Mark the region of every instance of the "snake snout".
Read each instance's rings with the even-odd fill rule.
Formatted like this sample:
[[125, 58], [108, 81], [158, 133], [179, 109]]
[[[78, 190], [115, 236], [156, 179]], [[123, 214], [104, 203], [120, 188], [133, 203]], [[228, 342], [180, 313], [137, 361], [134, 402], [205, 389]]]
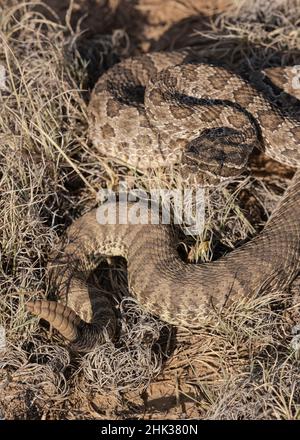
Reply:
[[219, 177], [220, 179], [233, 177], [241, 173], [244, 169], [247, 163], [250, 154], [254, 145], [245, 144], [243, 133], [235, 129], [228, 127], [218, 127], [204, 130], [199, 136], [195, 138], [189, 143], [184, 152], [183, 156], [185, 163], [193, 168], [197, 165], [198, 169], [206, 173], [212, 174]]

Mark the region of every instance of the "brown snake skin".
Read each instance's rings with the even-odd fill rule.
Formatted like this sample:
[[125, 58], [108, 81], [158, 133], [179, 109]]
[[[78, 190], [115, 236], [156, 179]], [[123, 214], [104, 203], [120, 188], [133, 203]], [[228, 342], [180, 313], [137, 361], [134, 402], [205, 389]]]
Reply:
[[[300, 166], [300, 125], [296, 119], [285, 114], [254, 87], [237, 75], [221, 67], [204, 64], [184, 64], [186, 53], [174, 52], [145, 55], [119, 63], [101, 77], [94, 90], [90, 105], [90, 136], [101, 153], [118, 158], [142, 169], [165, 166], [169, 161], [182, 163], [182, 174], [196, 172], [206, 176], [208, 180], [232, 177], [242, 171], [254, 146], [264, 150], [267, 155], [283, 163], [296, 167]], [[172, 324], [196, 328], [213, 308], [219, 310], [237, 298], [261, 292], [266, 289], [284, 288], [296, 277], [300, 260], [300, 172], [298, 172], [262, 232], [248, 243], [214, 262], [196, 265], [183, 262], [178, 255], [172, 228], [165, 225], [133, 225], [127, 224], [101, 225], [97, 222], [95, 209], [73, 222], [61, 244], [61, 250], [50, 257], [49, 268], [50, 282], [57, 287], [60, 302], [42, 301], [28, 302], [28, 310], [47, 320], [69, 340], [77, 350], [87, 350], [115, 334], [115, 316], [108, 299], [87, 283], [87, 275], [90, 269], [89, 255], [98, 254], [126, 257], [130, 290], [145, 309]], [[273, 68], [265, 71], [277, 86], [299, 98], [300, 91], [294, 90], [292, 81], [295, 76], [294, 68]]]

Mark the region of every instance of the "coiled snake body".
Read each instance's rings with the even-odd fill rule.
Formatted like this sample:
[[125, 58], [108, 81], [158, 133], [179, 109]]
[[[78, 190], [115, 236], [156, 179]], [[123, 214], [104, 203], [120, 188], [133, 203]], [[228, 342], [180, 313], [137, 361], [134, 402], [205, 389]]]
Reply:
[[[164, 166], [170, 163], [180, 163], [183, 176], [195, 173], [201, 176], [200, 182], [211, 185], [219, 179], [236, 175], [242, 171], [254, 146], [264, 150], [267, 155], [283, 163], [296, 167], [300, 166], [300, 124], [296, 119], [285, 114], [261, 92], [238, 75], [222, 67], [190, 62], [186, 52], [172, 52], [151, 54], [126, 60], [115, 66], [102, 76], [95, 87], [89, 107], [90, 117], [90, 136], [101, 153], [118, 158], [141, 169]], [[95, 210], [84, 215], [72, 224], [61, 244], [61, 250], [51, 256], [49, 264], [50, 281], [58, 287], [60, 302], [36, 301], [28, 303], [28, 309], [39, 316], [46, 319], [80, 350], [88, 350], [108, 336], [113, 337], [115, 330], [115, 317], [108, 299], [87, 283], [88, 256], [95, 253], [113, 256], [122, 256], [127, 259], [129, 288], [144, 308], [171, 324], [197, 327], [213, 307], [218, 310], [239, 296], [246, 296], [266, 289], [284, 288], [294, 279], [299, 269], [300, 243], [300, 173], [296, 173], [294, 179], [262, 232], [248, 243], [214, 262], [197, 265], [184, 263], [177, 254], [172, 228], [166, 225], [136, 225], [126, 224], [102, 225], [97, 222]], [[267, 73], [273, 81], [287, 92], [297, 96], [297, 90], [293, 90], [292, 83], [295, 72], [292, 68], [272, 68]]]

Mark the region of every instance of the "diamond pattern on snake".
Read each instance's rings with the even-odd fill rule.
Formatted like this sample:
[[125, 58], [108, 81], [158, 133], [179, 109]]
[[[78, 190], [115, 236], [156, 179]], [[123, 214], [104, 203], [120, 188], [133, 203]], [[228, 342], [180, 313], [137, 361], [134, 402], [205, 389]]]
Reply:
[[[300, 164], [300, 125], [298, 120], [286, 113], [248, 81], [224, 67], [191, 61], [187, 51], [152, 53], [124, 60], [114, 66], [100, 77], [93, 91], [89, 106], [89, 137], [102, 155], [119, 159], [141, 170], [176, 164], [184, 177], [197, 174], [202, 185], [213, 185], [220, 181], [239, 175], [243, 170], [254, 147], [261, 149], [270, 157], [282, 163], [298, 168]], [[235, 299], [268, 289], [286, 288], [296, 277], [300, 259], [300, 173], [296, 172], [295, 177], [261, 233], [241, 247], [210, 263], [187, 264], [179, 256], [175, 246], [176, 240], [173, 229], [167, 225], [139, 225], [126, 224], [102, 225], [97, 222], [95, 209], [84, 215], [70, 226], [61, 241], [60, 249], [49, 256], [48, 271], [50, 282], [57, 288], [59, 301], [31, 301], [27, 306], [31, 312], [49, 321], [71, 344], [74, 349], [87, 351], [107, 337], [114, 338], [116, 329], [116, 317], [108, 299], [87, 282], [89, 256], [94, 253], [110, 256], [123, 256], [127, 259], [129, 289], [144, 309], [172, 324], [195, 328], [213, 310], [220, 310]], [[295, 67], [267, 68], [266, 73], [274, 83], [286, 92], [299, 98], [300, 92], [294, 85]]]

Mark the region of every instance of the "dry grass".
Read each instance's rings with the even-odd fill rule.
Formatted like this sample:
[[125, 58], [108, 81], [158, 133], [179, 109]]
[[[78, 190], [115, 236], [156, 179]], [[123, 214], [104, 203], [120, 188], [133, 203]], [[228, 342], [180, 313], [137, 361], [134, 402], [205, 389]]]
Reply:
[[[48, 253], [71, 221], [96, 204], [96, 194], [101, 187], [115, 188], [123, 180], [143, 189], [163, 187], [172, 188], [179, 184], [175, 174], [136, 175], [132, 170], [99, 156], [87, 140], [87, 121], [86, 110], [90, 87], [100, 73], [117, 59], [132, 52], [133, 41], [122, 28], [103, 35], [85, 36], [78, 27], [74, 30], [71, 7], [67, 12], [65, 25], [44, 5], [7, 1], [0, 8], [0, 66], [5, 67], [6, 79], [0, 91], [1, 114], [0, 119], [0, 324], [6, 329], [7, 349], [0, 352], [0, 418], [58, 419], [63, 418], [186, 417], [247, 419], [256, 418], [299, 419], [299, 361], [291, 345], [292, 329], [299, 317], [297, 300], [291, 301], [286, 292], [279, 292], [242, 301], [232, 306], [224, 315], [212, 317], [194, 336], [184, 329], [172, 329], [154, 318], [145, 314], [133, 300], [128, 299], [125, 267], [121, 260], [110, 266], [104, 261], [94, 274], [103, 290], [111, 292], [120, 311], [120, 336], [117, 344], [108, 343], [81, 358], [70, 353], [60, 337], [26, 313], [24, 305], [29, 299], [46, 296], [48, 289], [44, 271]], [[272, 65], [300, 62], [299, 2], [252, 0], [227, 13], [210, 15], [204, 27], [198, 2], [186, 1], [175, 2], [179, 19], [167, 17], [168, 11], [160, 10], [161, 18], [154, 14], [158, 3], [140, 0], [136, 9], [148, 19], [143, 48], [192, 45], [204, 59], [219, 58], [245, 72]], [[288, 184], [293, 171], [254, 154], [248, 171], [234, 182], [222, 185], [208, 193], [205, 231], [196, 240], [182, 235], [182, 252], [192, 261], [205, 261], [216, 258], [259, 231]], [[164, 20], [170, 28], [160, 27], [157, 34], [157, 21]], [[116, 11], [122, 2], [112, 2]], [[177, 32], [181, 25], [184, 32]]]

